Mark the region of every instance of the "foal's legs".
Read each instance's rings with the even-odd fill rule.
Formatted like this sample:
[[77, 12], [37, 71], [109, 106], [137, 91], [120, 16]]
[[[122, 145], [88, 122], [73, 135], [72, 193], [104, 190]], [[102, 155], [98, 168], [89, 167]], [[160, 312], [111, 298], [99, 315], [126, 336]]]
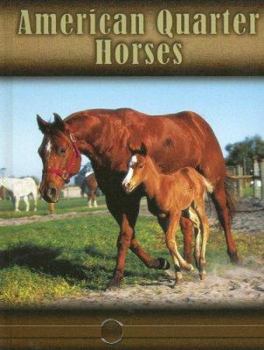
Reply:
[[198, 215], [197, 214], [196, 210], [191, 207], [189, 207], [188, 211], [189, 219], [191, 220], [194, 227], [195, 239], [194, 257], [195, 259], [196, 266], [199, 270], [199, 265], [201, 250], [201, 240], [202, 242], [201, 232], [202, 228], [201, 227], [201, 223]]
[[206, 251], [206, 247], [209, 235], [209, 226], [204, 204], [203, 199], [201, 199], [200, 203], [197, 204], [197, 208], [195, 209], [191, 207], [189, 209], [190, 219], [194, 222], [196, 240], [195, 243], [195, 250], [194, 254], [197, 267], [199, 271], [200, 279], [204, 279], [206, 273], [205, 270], [206, 261], [205, 257]]
[[203, 236], [201, 253], [200, 262], [200, 278], [203, 279], [206, 273], [205, 269], [206, 261], [206, 256], [205, 258], [206, 252], [206, 247], [209, 236], [209, 226], [207, 217], [205, 217], [203, 221]]
[[184, 257], [188, 263], [191, 263], [192, 261], [192, 248], [193, 228], [193, 224], [191, 220], [182, 216], [181, 215], [180, 224], [183, 236], [184, 242]]
[[182, 278], [181, 269], [182, 268], [188, 271], [189, 271], [193, 270], [193, 266], [186, 261], [181, 255], [178, 250], [175, 237], [176, 233], [177, 225], [178, 227], [179, 223], [181, 212], [176, 212], [178, 213], [173, 213], [173, 215], [169, 218], [164, 219], [160, 218], [158, 220], [165, 233], [165, 238], [167, 247], [173, 260], [175, 269], [175, 279], [176, 283]]
[[206, 214], [205, 206], [204, 201], [200, 200], [202, 201], [198, 204], [197, 210], [200, 216], [202, 228], [202, 239], [201, 252], [199, 265], [200, 267], [200, 279], [204, 279], [206, 273], [205, 269], [206, 261], [206, 247], [209, 236], [209, 225], [208, 218]]

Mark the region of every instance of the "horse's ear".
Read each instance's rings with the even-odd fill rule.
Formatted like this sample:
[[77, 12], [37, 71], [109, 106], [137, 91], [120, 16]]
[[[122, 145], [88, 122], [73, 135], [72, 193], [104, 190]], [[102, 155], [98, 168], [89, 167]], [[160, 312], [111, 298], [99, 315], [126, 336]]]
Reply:
[[140, 154], [144, 156], [148, 155], [147, 154], [147, 149], [146, 145], [142, 142], [141, 141], [141, 145], [138, 140], [133, 139], [128, 142], [128, 147], [132, 155], [135, 154]]
[[139, 141], [134, 138], [133, 139], [129, 139], [128, 144], [128, 148], [132, 155], [138, 153], [139, 147], [140, 149], [140, 145]]
[[145, 144], [143, 142], [141, 143], [140, 152], [138, 152], [144, 156], [146, 156], [148, 152], [147, 153], [147, 148]]
[[38, 115], [37, 116], [37, 120], [38, 126], [40, 130], [43, 134], [47, 133], [50, 127], [50, 124], [44, 120]]
[[54, 117], [54, 124], [59, 130], [64, 131], [65, 131], [65, 124], [63, 120], [57, 113], [53, 113]]

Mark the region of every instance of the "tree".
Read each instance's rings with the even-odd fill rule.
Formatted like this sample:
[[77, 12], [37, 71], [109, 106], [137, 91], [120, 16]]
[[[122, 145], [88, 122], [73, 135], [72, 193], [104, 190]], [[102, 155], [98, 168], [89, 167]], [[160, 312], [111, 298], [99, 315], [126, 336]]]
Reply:
[[243, 168], [245, 174], [251, 172], [253, 168], [253, 158], [256, 157], [259, 159], [264, 158], [264, 141], [261, 136], [256, 135], [252, 137], [247, 137], [242, 141], [227, 145], [224, 149], [228, 152], [228, 156], [226, 158], [226, 164], [230, 166], [241, 165]]

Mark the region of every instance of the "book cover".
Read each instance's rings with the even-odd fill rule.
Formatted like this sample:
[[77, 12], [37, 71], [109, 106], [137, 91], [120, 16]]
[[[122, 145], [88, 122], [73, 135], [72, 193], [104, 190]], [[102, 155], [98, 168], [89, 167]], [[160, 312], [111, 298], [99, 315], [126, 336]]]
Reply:
[[0, 307], [0, 348], [64, 349], [93, 348], [149, 348], [186, 349], [232, 348], [259, 349], [263, 348], [263, 302], [264, 298], [263, 259], [264, 208], [263, 39], [264, 27], [263, 6], [260, 1], [248, 2], [180, 1], [174, 2], [108, 1], [5, 1], [0, 6]]

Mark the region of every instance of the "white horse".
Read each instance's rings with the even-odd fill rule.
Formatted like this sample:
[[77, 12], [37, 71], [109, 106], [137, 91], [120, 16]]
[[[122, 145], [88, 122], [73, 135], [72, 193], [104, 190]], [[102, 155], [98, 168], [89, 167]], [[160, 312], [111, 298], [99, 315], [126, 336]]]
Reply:
[[12, 192], [15, 206], [15, 211], [19, 211], [19, 203], [20, 199], [23, 199], [26, 205], [26, 211], [29, 211], [29, 195], [32, 195], [34, 200], [34, 211], [38, 210], [37, 209], [37, 204], [38, 190], [37, 186], [35, 182], [32, 178], [28, 177], [23, 179], [15, 178], [2, 177], [1, 179], [0, 177], [0, 187], [2, 186], [8, 190], [8, 191]]

